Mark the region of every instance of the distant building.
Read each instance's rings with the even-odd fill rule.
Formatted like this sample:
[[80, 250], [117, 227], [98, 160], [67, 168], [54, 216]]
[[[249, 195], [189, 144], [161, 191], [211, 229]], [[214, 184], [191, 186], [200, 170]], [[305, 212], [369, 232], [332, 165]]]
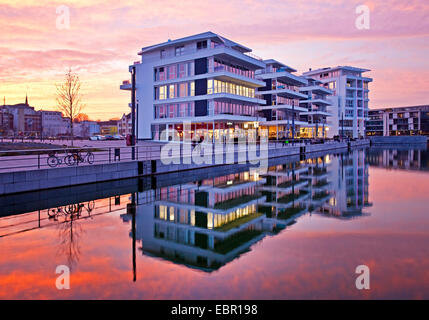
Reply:
[[41, 110], [40, 113], [41, 113], [42, 129], [42, 133], [44, 137], [55, 137], [59, 134], [64, 133], [64, 125], [62, 119], [62, 113], [58, 111], [47, 111]]
[[368, 115], [368, 119], [366, 122], [366, 135], [369, 136], [383, 136], [384, 134], [384, 116], [385, 112], [382, 110], [369, 110]]
[[425, 135], [429, 136], [429, 105], [423, 105], [419, 106], [412, 106], [371, 110], [369, 112], [369, 118], [366, 123], [367, 135], [371, 136], [376, 135], [390, 136], [405, 135]]
[[7, 135], [12, 135], [13, 133], [13, 114], [10, 113], [6, 110], [2, 108], [0, 108], [0, 135], [4, 136]]
[[100, 133], [100, 126], [97, 122], [88, 120], [84, 120], [84, 121], [77, 122], [73, 124], [73, 126], [74, 136], [78, 137], [87, 138], [95, 135]]
[[[2, 119], [6, 120], [6, 118], [13, 121], [13, 126], [10, 130], [16, 135], [35, 136], [40, 136], [42, 129], [42, 121], [40, 112], [35, 111], [34, 107], [29, 107], [27, 96], [25, 103], [23, 103], [12, 105], [3, 105], [1, 109], [1, 114], [10, 114], [7, 116], [2, 117]], [[10, 123], [9, 126], [10, 129]]]
[[100, 129], [100, 133], [103, 135], [114, 135], [118, 133], [118, 120], [110, 120], [106, 121], [100, 121], [96, 122], [98, 123]]
[[127, 113], [129, 114], [123, 114], [122, 118], [118, 121], [118, 133], [123, 136], [125, 136], [132, 133], [132, 124], [131, 113]]

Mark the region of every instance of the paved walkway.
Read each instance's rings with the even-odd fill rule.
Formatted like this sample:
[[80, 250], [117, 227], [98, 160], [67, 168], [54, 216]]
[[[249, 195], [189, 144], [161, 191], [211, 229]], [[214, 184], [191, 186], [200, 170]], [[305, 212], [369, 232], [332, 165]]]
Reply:
[[[90, 147], [97, 148], [97, 150], [93, 151], [95, 164], [110, 163], [116, 161], [132, 161], [132, 148], [126, 146], [125, 141], [120, 140], [118, 141], [74, 141], [74, 147]], [[36, 153], [31, 155], [22, 155], [0, 156], [0, 173], [5, 172], [10, 172], [31, 170], [44, 169], [50, 168], [47, 161], [49, 155], [45, 154], [37, 155]], [[154, 142], [139, 142], [136, 148], [136, 160], [144, 160], [159, 159], [161, 144]], [[64, 162], [64, 160], [66, 153], [62, 152], [57, 154], [62, 163], [57, 166], [59, 167], [68, 167]], [[71, 146], [71, 141], [56, 141], [55, 144], [67, 146]], [[119, 149], [120, 157], [115, 156], [115, 149]], [[86, 161], [77, 165], [89, 165]], [[16, 152], [14, 149], [10, 152]], [[43, 143], [47, 143], [46, 139]]]

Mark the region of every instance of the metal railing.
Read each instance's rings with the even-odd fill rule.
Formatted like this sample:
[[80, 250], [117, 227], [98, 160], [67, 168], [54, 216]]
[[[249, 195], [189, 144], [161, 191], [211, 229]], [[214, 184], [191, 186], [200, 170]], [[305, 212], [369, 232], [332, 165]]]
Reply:
[[[115, 163], [123, 161], [155, 160], [160, 158], [161, 145], [154, 145], [144, 146], [139, 145], [132, 147], [69, 147], [46, 149], [36, 149], [16, 150], [0, 151], [0, 173], [7, 172], [54, 168], [61, 167], [68, 167], [90, 165], [94, 164]], [[133, 155], [133, 147], [134, 149], [134, 158]]]

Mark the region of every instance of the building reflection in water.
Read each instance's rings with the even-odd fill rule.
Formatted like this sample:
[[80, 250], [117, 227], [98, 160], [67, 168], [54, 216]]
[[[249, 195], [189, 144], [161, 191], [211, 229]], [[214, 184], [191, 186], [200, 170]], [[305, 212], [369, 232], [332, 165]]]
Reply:
[[[79, 240], [83, 230], [79, 229], [83, 219], [91, 219], [110, 212], [119, 211], [123, 221], [130, 224], [130, 248], [134, 273], [133, 280], [136, 281], [136, 253], [140, 250], [144, 255], [157, 257], [208, 272], [216, 270], [249, 250], [253, 244], [268, 236], [274, 236], [283, 230], [291, 227], [305, 214], [317, 214], [329, 217], [348, 219], [365, 215], [364, 209], [371, 205], [368, 198], [368, 165], [365, 161], [372, 158], [363, 149], [345, 153], [321, 156], [310, 159], [282, 163], [280, 159], [271, 162], [276, 164], [262, 170], [248, 169], [241, 172], [216, 176], [219, 169], [208, 174], [202, 173], [205, 177], [192, 182], [169, 185], [168, 178], [161, 181], [166, 186], [152, 189], [141, 180], [123, 181], [109, 189], [97, 187], [97, 192], [91, 195], [84, 191], [78, 196], [64, 192], [64, 198], [49, 197], [50, 209], [45, 209], [45, 199], [39, 203], [29, 203], [25, 212], [19, 198], [12, 197], [3, 201], [6, 212], [0, 212], [4, 217], [0, 219], [0, 238], [51, 226], [58, 225], [59, 234], [58, 245], [61, 260], [66, 259], [70, 267], [78, 263], [81, 244]], [[226, 172], [234, 171], [235, 167], [227, 167]], [[9, 200], [11, 206], [5, 207]]]
[[355, 218], [366, 214], [363, 209], [371, 206], [368, 195], [368, 165], [366, 162], [366, 150], [355, 150], [347, 154], [342, 154], [331, 157], [329, 172], [330, 176], [331, 192], [331, 196], [327, 202], [320, 207], [319, 212], [329, 216], [345, 219]]
[[347, 219], [364, 215], [363, 208], [370, 206], [368, 199], [368, 166], [365, 162], [365, 150], [357, 150], [347, 154], [331, 155], [272, 166], [265, 170], [253, 170], [182, 184], [137, 193], [135, 216], [131, 211], [121, 216], [124, 221], [135, 222], [135, 232], [130, 232], [130, 236], [141, 243], [140, 249], [144, 255], [157, 257], [207, 272], [214, 271], [249, 250], [251, 246], [265, 237], [274, 235], [294, 224], [300, 216], [310, 213], [316, 213], [331, 217]]
[[428, 151], [424, 148], [418, 149], [397, 149], [375, 148], [375, 147], [370, 149], [367, 155], [367, 161], [369, 165], [391, 169], [418, 170], [428, 170], [429, 166], [429, 155]]

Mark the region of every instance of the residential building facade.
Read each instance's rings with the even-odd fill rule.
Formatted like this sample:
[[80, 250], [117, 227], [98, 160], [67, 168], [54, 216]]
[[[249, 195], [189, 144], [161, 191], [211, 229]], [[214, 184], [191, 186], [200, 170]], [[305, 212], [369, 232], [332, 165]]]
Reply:
[[261, 117], [266, 119], [260, 122], [261, 129], [268, 129], [268, 134], [270, 139], [279, 139], [295, 137], [299, 135], [300, 129], [307, 125], [307, 121], [301, 121], [300, 112], [307, 112], [306, 108], [300, 105], [300, 99], [305, 99], [308, 95], [299, 91], [299, 87], [307, 85], [307, 80], [293, 74], [296, 70], [271, 58], [270, 60], [264, 60], [265, 65], [264, 69], [257, 70], [256, 74], [256, 78], [261, 80], [266, 84], [262, 87], [258, 88], [257, 93], [260, 99], [265, 100], [265, 103], [259, 107]]
[[45, 137], [56, 137], [58, 134], [65, 133], [62, 121], [62, 113], [58, 111], [50, 111], [40, 110], [42, 125], [42, 135]]
[[382, 110], [369, 110], [368, 113], [368, 119], [366, 122], [366, 135], [369, 136], [383, 136], [384, 134], [384, 122], [385, 112]]
[[[265, 86], [264, 82], [255, 77], [255, 71], [265, 67], [265, 62], [250, 55], [251, 49], [211, 32], [191, 36], [143, 48], [139, 53], [142, 57], [140, 62], [130, 66], [130, 71], [135, 68], [136, 82], [136, 109], [137, 139], [176, 140], [191, 139], [206, 132], [210, 133], [208, 139], [217, 139], [234, 136], [239, 129], [257, 129], [261, 119], [258, 114], [258, 106], [266, 102], [256, 96], [257, 88]], [[124, 82], [120, 89], [131, 90], [133, 84]], [[189, 127], [183, 128], [183, 122], [190, 123]], [[161, 135], [165, 130], [166, 136]]]
[[371, 110], [369, 112], [369, 118], [366, 124], [367, 135], [380, 135], [387, 136], [410, 135], [424, 135], [429, 136], [429, 105], [423, 105], [419, 106], [413, 106], [390, 108]]
[[126, 114], [124, 113], [122, 117], [118, 122], [118, 134], [122, 135], [123, 136], [131, 135], [132, 133], [132, 124], [131, 113]]
[[304, 107], [305, 111], [300, 113], [300, 120], [307, 124], [301, 127], [300, 137], [309, 138], [326, 138], [331, 127], [331, 123], [329, 120], [331, 115], [329, 108], [331, 104], [327, 97], [333, 93], [333, 92], [323, 86], [321, 81], [307, 76], [308, 85], [299, 88], [299, 91], [308, 97], [304, 100], [300, 100], [300, 107]]
[[34, 107], [29, 106], [27, 99], [25, 103], [18, 104], [12, 105], [3, 105], [1, 108], [2, 117], [4, 120], [13, 121], [13, 126], [11, 127], [9, 122], [9, 132], [12, 127], [13, 135], [36, 136], [40, 136], [42, 129], [42, 119], [40, 111], [35, 111]]
[[347, 66], [336, 67], [313, 70], [303, 73], [304, 76], [309, 76], [321, 81], [327, 89], [332, 90], [333, 94], [327, 97], [331, 104], [330, 111], [332, 115], [328, 137], [340, 136], [345, 137], [357, 138], [365, 136], [365, 122], [368, 118], [369, 102], [369, 84], [373, 79], [362, 75], [362, 74], [371, 70]]

